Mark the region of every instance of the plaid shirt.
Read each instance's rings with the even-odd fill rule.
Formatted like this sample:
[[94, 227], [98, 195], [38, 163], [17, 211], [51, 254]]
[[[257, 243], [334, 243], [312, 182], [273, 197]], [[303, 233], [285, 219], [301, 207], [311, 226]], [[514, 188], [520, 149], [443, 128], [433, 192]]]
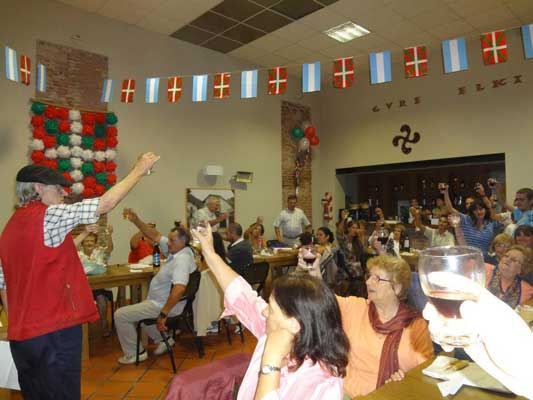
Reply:
[[[80, 202], [72, 204], [64, 204], [52, 205], [47, 208], [44, 218], [44, 242], [47, 247], [58, 247], [64, 240], [67, 234], [80, 224], [92, 224], [98, 222], [99, 216], [96, 212], [98, 208], [100, 199], [98, 198], [84, 200]], [[2, 268], [0, 262], [0, 289], [5, 289], [5, 282]]]

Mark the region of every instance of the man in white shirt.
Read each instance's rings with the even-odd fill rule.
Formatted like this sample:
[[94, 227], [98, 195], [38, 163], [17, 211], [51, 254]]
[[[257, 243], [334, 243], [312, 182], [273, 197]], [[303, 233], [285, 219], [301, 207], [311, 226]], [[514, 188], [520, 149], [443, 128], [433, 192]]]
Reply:
[[292, 246], [297, 243], [299, 235], [303, 233], [304, 229], [307, 231], [311, 231], [311, 224], [303, 211], [296, 207], [297, 202], [297, 198], [294, 194], [287, 197], [287, 208], [281, 211], [275, 220], [273, 225], [275, 229], [276, 237], [278, 241]]
[[426, 226], [421, 222], [420, 210], [415, 208], [410, 209], [411, 214], [414, 218], [414, 222], [416, 227], [429, 239], [429, 247], [448, 246], [454, 246], [455, 244], [454, 236], [448, 231], [449, 225], [448, 218], [444, 216], [439, 217], [438, 229], [434, 229]]
[[229, 216], [225, 213], [220, 213], [220, 199], [215, 196], [208, 196], [205, 202], [205, 207], [204, 207], [196, 211], [196, 223], [202, 222], [207, 220], [211, 226], [213, 232], [218, 231], [220, 222], [224, 221]]

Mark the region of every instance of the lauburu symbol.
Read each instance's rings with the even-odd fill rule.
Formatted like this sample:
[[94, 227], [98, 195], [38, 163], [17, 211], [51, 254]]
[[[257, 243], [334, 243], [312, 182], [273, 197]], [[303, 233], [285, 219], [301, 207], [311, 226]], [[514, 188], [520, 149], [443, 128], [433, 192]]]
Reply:
[[411, 139], [411, 129], [408, 124], [401, 125], [400, 131], [407, 134], [404, 136], [399, 135], [394, 137], [392, 143], [396, 148], [402, 140], [401, 149], [404, 154], [408, 154], [412, 151], [412, 147], [407, 147], [406, 143], [416, 143], [420, 140], [421, 136], [418, 132], [414, 132]]

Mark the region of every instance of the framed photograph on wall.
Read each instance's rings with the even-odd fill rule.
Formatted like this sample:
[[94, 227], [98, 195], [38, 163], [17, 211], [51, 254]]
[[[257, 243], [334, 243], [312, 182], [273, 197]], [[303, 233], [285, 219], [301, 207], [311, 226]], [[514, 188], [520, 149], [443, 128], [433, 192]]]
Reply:
[[187, 225], [189, 228], [198, 222], [198, 211], [209, 206], [209, 203], [216, 204], [216, 207], [211, 205], [212, 210], [217, 216], [221, 214], [227, 214], [227, 218], [219, 223], [219, 230], [225, 230], [229, 224], [235, 222], [235, 191], [232, 189], [216, 189], [210, 188], [206, 189], [202, 188], [188, 188], [186, 191], [186, 207]]

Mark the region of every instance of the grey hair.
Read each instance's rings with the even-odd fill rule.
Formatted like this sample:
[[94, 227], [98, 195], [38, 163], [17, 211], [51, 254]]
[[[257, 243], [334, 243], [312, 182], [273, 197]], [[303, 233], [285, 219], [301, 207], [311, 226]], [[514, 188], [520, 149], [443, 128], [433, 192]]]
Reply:
[[19, 207], [23, 206], [31, 201], [39, 199], [39, 195], [35, 189], [35, 182], [16, 182], [16, 186], [17, 204]]
[[210, 195], [206, 198], [205, 203], [206, 204], [207, 204], [211, 201], [218, 201], [216, 202], [220, 201], [220, 198], [218, 196], [212, 195]]

